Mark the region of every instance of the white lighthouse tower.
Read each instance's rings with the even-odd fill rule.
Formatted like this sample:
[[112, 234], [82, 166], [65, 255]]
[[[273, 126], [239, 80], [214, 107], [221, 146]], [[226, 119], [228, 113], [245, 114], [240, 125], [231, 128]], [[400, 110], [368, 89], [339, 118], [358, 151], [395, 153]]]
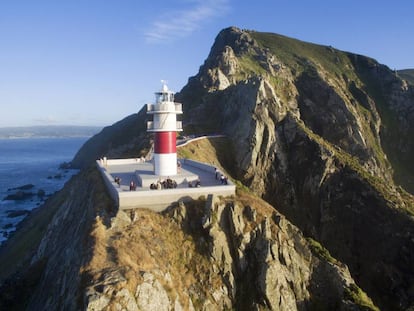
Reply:
[[162, 90], [158, 92], [155, 92], [155, 104], [147, 104], [147, 114], [153, 115], [153, 121], [148, 121], [147, 126], [147, 132], [154, 132], [154, 174], [160, 176], [172, 176], [177, 174], [176, 134], [177, 131], [182, 131], [182, 121], [177, 121], [176, 114], [182, 114], [182, 103], [174, 103], [174, 95], [172, 91], [170, 91], [163, 80], [163, 85]]

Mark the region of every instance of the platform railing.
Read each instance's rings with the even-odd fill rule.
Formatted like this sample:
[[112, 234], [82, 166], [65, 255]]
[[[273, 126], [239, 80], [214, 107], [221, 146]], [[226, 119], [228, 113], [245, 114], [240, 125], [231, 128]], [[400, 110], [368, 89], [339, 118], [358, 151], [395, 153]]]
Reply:
[[[173, 130], [181, 131], [183, 129], [182, 126], [182, 121], [176, 121], [176, 128], [174, 129], [163, 129], [166, 130], [170, 130], [175, 131]], [[154, 125], [154, 121], [147, 121], [147, 130], [150, 131], [154, 130], [155, 129]]]
[[173, 103], [173, 105], [170, 103], [159, 103], [155, 104], [147, 104], [147, 112], [165, 112], [182, 113], [182, 104], [180, 103]]

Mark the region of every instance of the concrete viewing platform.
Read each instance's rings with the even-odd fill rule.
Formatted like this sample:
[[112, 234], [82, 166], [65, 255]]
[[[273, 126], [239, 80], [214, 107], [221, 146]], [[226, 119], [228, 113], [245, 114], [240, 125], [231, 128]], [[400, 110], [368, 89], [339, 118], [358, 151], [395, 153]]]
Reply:
[[[210, 194], [225, 196], [230, 196], [235, 194], [235, 186], [229, 179], [226, 184], [222, 184], [220, 178], [216, 179], [215, 167], [204, 163], [187, 159], [179, 159], [181, 166], [178, 170], [177, 175], [169, 176], [158, 176], [154, 175], [153, 164], [142, 159], [101, 159], [96, 162], [99, 169], [110, 194], [120, 209], [147, 208], [156, 211], [162, 211], [174, 202], [197, 199], [201, 196], [206, 196]], [[165, 180], [168, 178], [176, 182], [176, 188], [155, 190], [150, 188], [152, 183], [154, 185]], [[136, 186], [135, 190], [130, 191], [130, 186], [131, 180]], [[198, 179], [200, 183], [200, 187], [195, 186]], [[119, 184], [115, 181], [119, 179]]]

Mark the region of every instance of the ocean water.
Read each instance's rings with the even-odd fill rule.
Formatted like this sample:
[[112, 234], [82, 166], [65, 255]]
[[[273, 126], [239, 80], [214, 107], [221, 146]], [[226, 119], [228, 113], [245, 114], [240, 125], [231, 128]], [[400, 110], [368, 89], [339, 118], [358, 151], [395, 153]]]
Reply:
[[[24, 219], [31, 210], [41, 205], [44, 200], [49, 196], [62, 188], [71, 177], [79, 171], [75, 170], [63, 170], [58, 168], [61, 163], [71, 161], [76, 152], [89, 137], [74, 137], [70, 138], [30, 138], [8, 139], [0, 139], [0, 243], [6, 240], [10, 233], [16, 229], [16, 225]], [[35, 194], [28, 198], [23, 200], [4, 200], [9, 195], [19, 191], [22, 191]], [[33, 188], [24, 190], [14, 189], [28, 184], [33, 184]], [[37, 194], [42, 192], [46, 195], [42, 198]]]

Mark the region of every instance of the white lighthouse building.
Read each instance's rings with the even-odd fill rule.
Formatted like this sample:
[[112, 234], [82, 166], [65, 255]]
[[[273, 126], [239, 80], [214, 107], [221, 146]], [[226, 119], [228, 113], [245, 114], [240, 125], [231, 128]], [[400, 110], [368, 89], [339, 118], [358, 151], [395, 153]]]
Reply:
[[174, 93], [168, 89], [167, 85], [164, 83], [161, 91], [155, 93], [155, 104], [147, 104], [147, 114], [153, 115], [153, 121], [148, 121], [147, 126], [147, 132], [154, 132], [154, 154], [153, 158], [154, 162], [154, 174], [160, 176], [172, 176], [177, 174], [176, 134], [178, 131], [182, 131], [182, 122], [177, 120], [177, 115], [182, 113], [182, 103], [174, 103]]

